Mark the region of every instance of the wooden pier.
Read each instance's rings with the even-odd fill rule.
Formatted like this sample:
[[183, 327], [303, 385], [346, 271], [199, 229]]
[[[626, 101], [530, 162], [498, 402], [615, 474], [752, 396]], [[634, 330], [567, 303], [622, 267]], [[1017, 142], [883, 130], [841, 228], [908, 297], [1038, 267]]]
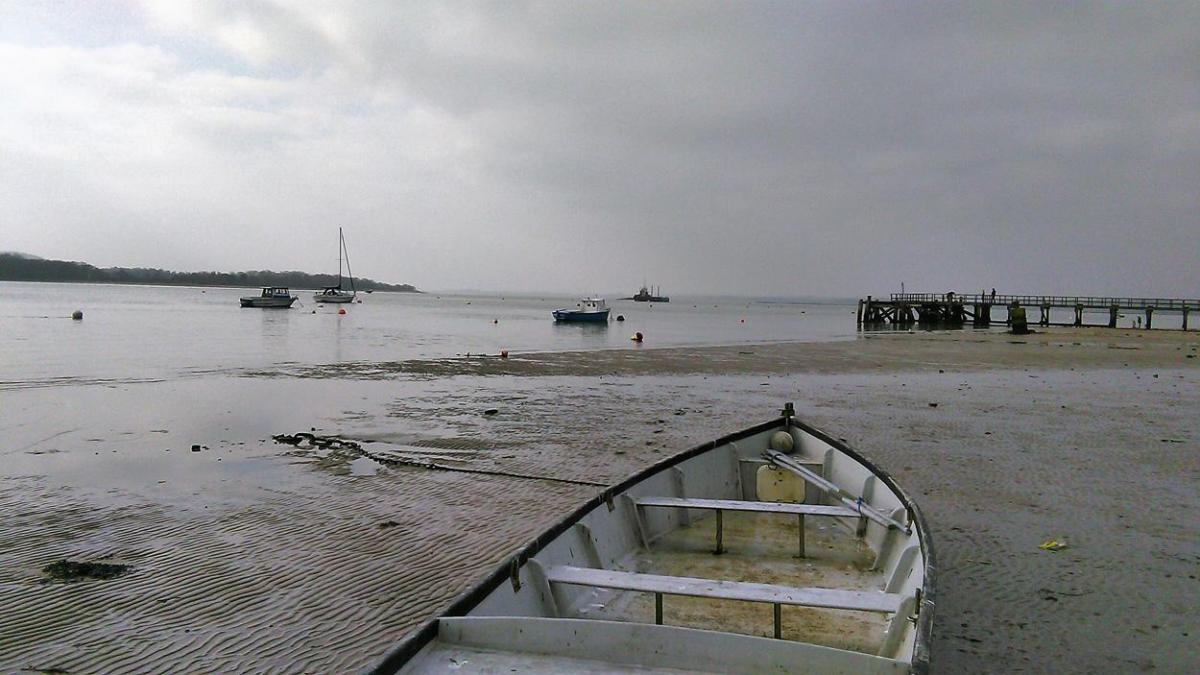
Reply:
[[[1037, 326], [1094, 326], [1115, 328], [1121, 311], [1144, 313], [1145, 320], [1143, 328], [1151, 329], [1155, 313], [1169, 312], [1182, 314], [1182, 330], [1188, 330], [1189, 313], [1200, 310], [1200, 299], [1133, 298], [1078, 296], [1005, 295], [987, 294], [974, 295], [914, 293], [895, 293], [887, 300], [869, 297], [858, 302], [857, 320], [859, 327], [876, 325], [907, 326], [916, 324], [950, 326], [962, 326], [968, 322], [977, 327], [986, 327], [994, 322], [992, 311], [995, 306], [1007, 310], [1002, 323], [1011, 324], [1013, 308], [1039, 308], [1040, 314]], [[1074, 322], [1051, 322], [1051, 309], [1068, 309], [1074, 312]], [[1084, 313], [1089, 312], [1108, 312], [1108, 322], [1101, 324], [1084, 324]]]

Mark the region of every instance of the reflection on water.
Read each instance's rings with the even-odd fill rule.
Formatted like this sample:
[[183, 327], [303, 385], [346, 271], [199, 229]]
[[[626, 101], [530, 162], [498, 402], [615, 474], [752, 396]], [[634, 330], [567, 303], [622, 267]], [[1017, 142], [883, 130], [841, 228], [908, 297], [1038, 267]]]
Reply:
[[[2, 282], [0, 294], [0, 389], [94, 382], [123, 383], [280, 365], [393, 361], [477, 354], [636, 348], [628, 337], [640, 331], [651, 347], [848, 338], [855, 334], [852, 306], [680, 298], [678, 303], [650, 304], [616, 300], [609, 304], [627, 320], [605, 324], [563, 324], [552, 321], [551, 310], [564, 305], [564, 298], [501, 297], [374, 293], [357, 303], [336, 307], [297, 303], [292, 310], [266, 310], [239, 307], [242, 289]], [[72, 322], [68, 317], [77, 309], [84, 310], [84, 321]]]

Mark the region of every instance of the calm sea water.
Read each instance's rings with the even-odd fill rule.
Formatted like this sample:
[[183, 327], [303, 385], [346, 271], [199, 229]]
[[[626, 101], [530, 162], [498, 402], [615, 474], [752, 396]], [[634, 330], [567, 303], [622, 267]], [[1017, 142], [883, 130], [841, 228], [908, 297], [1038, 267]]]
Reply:
[[[781, 341], [810, 341], [850, 338], [854, 332], [854, 306], [707, 297], [675, 297], [671, 303], [650, 304], [610, 299], [613, 318], [623, 314], [627, 321], [595, 326], [554, 323], [550, 311], [575, 304], [575, 298], [380, 293], [360, 294], [361, 303], [344, 306], [346, 314], [338, 315], [338, 306], [316, 306], [309, 291], [295, 292], [301, 299], [290, 311], [240, 308], [238, 298], [258, 291], [246, 289], [0, 282], [0, 389], [95, 383], [137, 382], [228, 372], [281, 364], [318, 364], [454, 357], [459, 354], [640, 348], [628, 337], [639, 330], [647, 337], [641, 348]], [[74, 310], [84, 311], [83, 322], [69, 319]]]

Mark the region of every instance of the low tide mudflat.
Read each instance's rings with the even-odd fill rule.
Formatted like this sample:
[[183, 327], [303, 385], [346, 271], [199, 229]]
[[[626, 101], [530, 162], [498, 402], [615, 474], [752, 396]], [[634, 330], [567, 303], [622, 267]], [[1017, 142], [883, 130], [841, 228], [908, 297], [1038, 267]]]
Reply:
[[[784, 401], [794, 400], [801, 416], [854, 445], [894, 474], [927, 512], [941, 566], [933, 661], [938, 672], [1192, 670], [1199, 619], [1200, 525], [1192, 509], [1200, 500], [1200, 338], [1194, 333], [1055, 329], [1019, 338], [996, 331], [876, 334], [839, 342], [521, 354], [509, 358], [422, 359], [327, 366], [283, 365], [156, 381], [24, 388], [4, 391], [0, 443], [0, 670], [58, 669], [72, 673], [128, 671], [335, 672], [364, 667], [510, 552], [598, 489], [676, 451], [773, 416]], [[573, 483], [382, 464], [348, 450], [276, 444], [270, 435], [309, 431], [355, 439], [370, 451], [454, 466], [566, 479]], [[128, 565], [120, 577], [48, 583], [42, 568], [61, 559]], [[1061, 551], [1039, 549], [1051, 537], [1067, 544]]]

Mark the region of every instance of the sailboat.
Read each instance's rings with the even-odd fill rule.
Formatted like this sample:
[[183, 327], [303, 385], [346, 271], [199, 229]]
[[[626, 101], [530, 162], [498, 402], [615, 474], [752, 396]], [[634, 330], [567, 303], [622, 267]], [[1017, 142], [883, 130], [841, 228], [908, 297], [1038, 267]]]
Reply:
[[[345, 244], [342, 228], [339, 227], [339, 248], [338, 252], [339, 258], [338, 285], [324, 288], [320, 293], [314, 293], [313, 298], [317, 303], [349, 303], [354, 301], [356, 294], [353, 278], [348, 258], [348, 251]], [[342, 289], [342, 263], [345, 258], [346, 270], [350, 285], [349, 291]]]

